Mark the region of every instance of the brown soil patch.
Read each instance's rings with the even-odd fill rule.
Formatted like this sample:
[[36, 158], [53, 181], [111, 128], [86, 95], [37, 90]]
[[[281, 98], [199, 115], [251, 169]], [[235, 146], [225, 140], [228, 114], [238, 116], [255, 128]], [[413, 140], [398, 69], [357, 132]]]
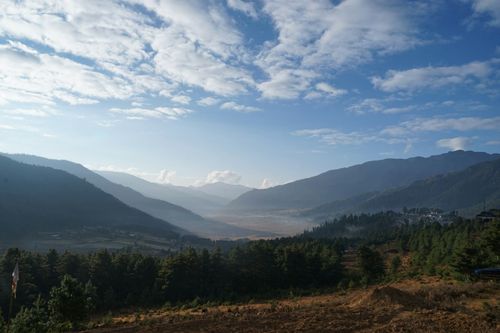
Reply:
[[393, 306], [401, 307], [407, 310], [429, 308], [430, 304], [425, 299], [405, 291], [389, 286], [385, 286], [381, 287], [377, 287], [366, 293], [367, 294], [355, 302], [350, 306], [368, 306], [372, 307]]
[[212, 307], [186, 310], [168, 310], [160, 309], [134, 314], [123, 314], [114, 318], [113, 323], [103, 327], [89, 331], [89, 333], [162, 332], [193, 332], [220, 333], [239, 332], [243, 333], [272, 332], [391, 332], [452, 332], [456, 333], [467, 332], [500, 332], [500, 323], [492, 319], [485, 309], [477, 305], [486, 301], [493, 305], [500, 305], [500, 289], [498, 284], [484, 284], [464, 285], [448, 282], [433, 280], [416, 281], [412, 280], [395, 283], [387, 286], [356, 290], [343, 294], [333, 294], [284, 300], [277, 302]]

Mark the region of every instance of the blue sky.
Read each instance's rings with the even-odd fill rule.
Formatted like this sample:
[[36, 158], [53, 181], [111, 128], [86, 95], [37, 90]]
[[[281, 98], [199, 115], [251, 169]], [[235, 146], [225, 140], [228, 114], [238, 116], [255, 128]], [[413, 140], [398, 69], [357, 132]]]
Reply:
[[266, 187], [313, 175], [328, 170], [376, 159], [434, 155], [458, 148], [500, 153], [500, 0], [409, 1], [387, 0], [306, 1], [282, 0], [173, 1], [141, 0], [119, 1], [5, 1], [0, 2], [0, 151], [32, 154], [75, 161], [95, 169], [125, 171], [158, 182], [188, 185], [219, 181]]

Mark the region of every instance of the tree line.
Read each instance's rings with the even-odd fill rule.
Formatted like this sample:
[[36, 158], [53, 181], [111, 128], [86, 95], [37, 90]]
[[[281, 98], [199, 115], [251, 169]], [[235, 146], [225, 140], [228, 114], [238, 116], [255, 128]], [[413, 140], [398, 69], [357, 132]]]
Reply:
[[[213, 302], [242, 301], [260, 297], [270, 298], [309, 290], [342, 289], [376, 282], [404, 274], [451, 274], [465, 278], [470, 277], [473, 268], [499, 265], [500, 221], [487, 222], [459, 219], [447, 225], [426, 221], [410, 224], [400, 220], [398, 216], [391, 212], [369, 215], [345, 216], [297, 237], [236, 243], [230, 250], [222, 251], [218, 248], [199, 250], [189, 248], [179, 253], [161, 257], [123, 251], [115, 252], [104, 250], [87, 254], [50, 251], [46, 253], [37, 253], [14, 249], [8, 249], [0, 259], [0, 304], [3, 315], [0, 319], [0, 332], [5, 331], [11, 293], [10, 284], [11, 274], [16, 264], [19, 263], [20, 277], [8, 332], [37, 332], [60, 331], [82, 327], [93, 313], [105, 313], [113, 309]], [[355, 236], [346, 237], [328, 229], [356, 230]], [[410, 256], [410, 266], [403, 272], [401, 268], [401, 256]], [[354, 258], [354, 266], [348, 266], [349, 256]], [[366, 227], [368, 232], [361, 231]]]

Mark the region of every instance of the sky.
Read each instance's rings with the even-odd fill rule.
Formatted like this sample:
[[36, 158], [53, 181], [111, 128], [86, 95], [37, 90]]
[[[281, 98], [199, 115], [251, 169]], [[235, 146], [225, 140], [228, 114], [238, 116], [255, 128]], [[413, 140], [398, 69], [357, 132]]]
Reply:
[[63, 0], [1, 0], [0, 5], [0, 152], [24, 153], [74, 161], [96, 170], [124, 171], [156, 182], [183, 185], [199, 185], [218, 181], [264, 188], [315, 175], [325, 171], [377, 159], [435, 155], [459, 149], [500, 153], [500, 0], [403, 1], [395, 0], [255, 0], [164, 0], [85, 1]]

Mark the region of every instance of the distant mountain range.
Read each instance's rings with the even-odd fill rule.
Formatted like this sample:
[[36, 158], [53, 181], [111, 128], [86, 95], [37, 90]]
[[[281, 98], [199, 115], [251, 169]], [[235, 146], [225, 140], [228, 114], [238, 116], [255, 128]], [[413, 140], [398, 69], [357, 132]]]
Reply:
[[209, 184], [198, 187], [193, 187], [177, 186], [169, 184], [163, 184], [153, 183], [127, 173], [104, 171], [97, 171], [95, 172], [115, 183], [130, 187], [146, 196], [166, 201], [186, 208], [201, 215], [209, 215], [220, 210], [228, 203], [243, 193], [252, 189], [239, 185], [233, 185], [222, 183]]
[[217, 182], [215, 183], [211, 183], [196, 187], [192, 187], [207, 194], [218, 197], [226, 199], [227, 203], [235, 199], [241, 195], [253, 189], [252, 188], [237, 184], [229, 184], [221, 182]]
[[329, 217], [336, 216], [340, 214], [366, 212], [375, 212], [387, 210], [400, 210], [405, 207], [420, 207], [439, 208], [446, 211], [452, 211], [456, 210], [462, 213], [477, 213], [485, 207], [489, 208], [498, 207], [500, 203], [500, 157], [494, 160], [477, 164], [461, 171], [436, 176], [414, 182], [408, 186], [384, 191], [376, 194], [369, 193], [341, 201], [337, 201], [314, 208], [303, 213], [304, 216], [313, 217], [318, 220], [323, 220]]
[[406, 159], [388, 159], [368, 162], [353, 166], [329, 171], [313, 177], [274, 187], [267, 189], [253, 190], [243, 194], [228, 205], [228, 210], [233, 212], [244, 211], [264, 211], [295, 210], [312, 208], [335, 201], [350, 200], [357, 196], [365, 196], [369, 193], [383, 191], [408, 185], [417, 180], [421, 180], [442, 174], [459, 171], [478, 163], [489, 161], [498, 158], [500, 154], [491, 154], [467, 151], [456, 151], [425, 158], [417, 157]]
[[[190, 237], [194, 235], [215, 239], [230, 238], [266, 237], [291, 234], [310, 226], [309, 222], [318, 222], [341, 214], [425, 207], [459, 211], [465, 214], [474, 214], [485, 206], [491, 208], [500, 206], [500, 155], [466, 151], [457, 151], [435, 156], [380, 160], [326, 172], [317, 176], [264, 190], [251, 190], [243, 186], [217, 183], [195, 188], [152, 183], [131, 175], [111, 172], [95, 173], [76, 163], [27, 155], [0, 154], [0, 238], [11, 235], [92, 227], [103, 227], [126, 232], [131, 230], [147, 232], [155, 236], [165, 235], [162, 239], [177, 239], [183, 235]], [[216, 213], [218, 221], [203, 217], [177, 204], [181, 202], [200, 211]], [[226, 205], [230, 198], [236, 198]]]
[[143, 179], [126, 173], [105, 171], [95, 171], [112, 182], [129, 187], [149, 197], [162, 200], [181, 206], [199, 214], [207, 214], [222, 208], [228, 201], [220, 197], [213, 196], [197, 190], [187, 187], [176, 186], [168, 184], [161, 184], [149, 182]]
[[182, 207], [163, 200], [149, 198], [131, 188], [112, 182], [98, 174], [89, 170], [79, 164], [68, 161], [48, 159], [32, 155], [12, 154], [3, 154], [6, 156], [20, 162], [33, 165], [44, 166], [65, 171], [73, 175], [83, 179], [128, 205], [194, 234], [204, 237], [214, 238], [241, 237], [259, 235], [262, 233], [256, 233], [252, 231], [212, 220], [206, 219]]
[[47, 167], [36, 166], [20, 163], [0, 155], [0, 239], [7, 240], [29, 237], [40, 232], [61, 232], [65, 230], [77, 230], [90, 227], [110, 228], [114, 230], [132, 232], [142, 232], [168, 239], [179, 239], [179, 233], [186, 233], [179, 228], [136, 209], [126, 205], [111, 195], [99, 189], [87, 181], [63, 171]]

